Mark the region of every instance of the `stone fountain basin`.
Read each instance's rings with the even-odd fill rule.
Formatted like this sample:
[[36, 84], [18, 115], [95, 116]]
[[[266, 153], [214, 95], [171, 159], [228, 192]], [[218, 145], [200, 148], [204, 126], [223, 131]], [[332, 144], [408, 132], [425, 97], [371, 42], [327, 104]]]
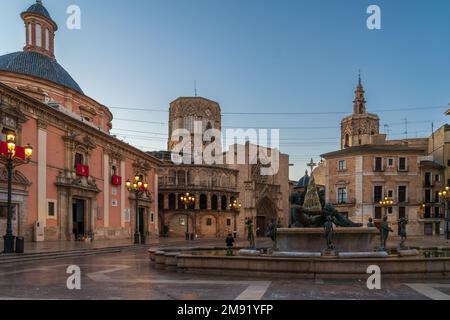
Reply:
[[328, 279], [368, 279], [368, 268], [375, 265], [381, 268], [383, 278], [400, 279], [448, 279], [450, 275], [450, 257], [442, 258], [406, 257], [391, 255], [387, 257], [373, 258], [348, 258], [338, 257], [334, 258], [312, 257], [308, 258], [276, 257], [268, 255], [252, 256], [225, 256], [227, 248], [214, 248], [214, 251], [220, 251], [222, 255], [211, 254], [211, 248], [196, 250], [192, 248], [178, 248], [174, 249], [162, 248], [153, 248], [148, 251], [151, 265], [158, 269], [164, 269], [178, 272], [202, 274], [234, 275], [245, 277], [261, 277], [274, 276], [278, 277], [315, 279], [319, 278]]
[[[326, 242], [323, 228], [280, 228], [277, 232], [277, 245], [280, 251], [289, 252], [320, 252], [326, 248]], [[333, 243], [337, 250], [341, 252], [368, 252], [373, 251], [375, 247], [380, 246], [375, 241], [380, 231], [376, 228], [353, 227], [349, 228], [339, 228], [335, 227], [334, 232]]]

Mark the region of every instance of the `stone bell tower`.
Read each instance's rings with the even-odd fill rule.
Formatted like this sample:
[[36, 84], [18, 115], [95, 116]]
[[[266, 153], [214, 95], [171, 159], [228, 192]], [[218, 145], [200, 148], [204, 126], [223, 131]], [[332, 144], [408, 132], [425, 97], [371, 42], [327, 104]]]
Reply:
[[368, 144], [372, 144], [372, 137], [379, 134], [379, 117], [375, 114], [367, 113], [366, 108], [365, 92], [362, 83], [361, 76], [358, 77], [358, 84], [355, 93], [355, 99], [353, 102], [353, 114], [344, 118], [341, 122], [341, 149], [356, 146]]

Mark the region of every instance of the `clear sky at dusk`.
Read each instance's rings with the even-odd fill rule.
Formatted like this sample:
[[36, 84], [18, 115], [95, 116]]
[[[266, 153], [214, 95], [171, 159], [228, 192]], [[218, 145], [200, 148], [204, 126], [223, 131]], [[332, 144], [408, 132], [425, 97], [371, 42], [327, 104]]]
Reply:
[[[360, 68], [366, 93], [368, 111], [378, 113], [381, 119], [381, 131], [389, 123], [390, 138], [405, 137], [404, 118], [408, 120], [409, 138], [431, 134], [431, 121], [437, 128], [447, 120], [443, 114], [450, 99], [450, 2], [445, 0], [421, 1], [391, 1], [331, 0], [327, 1], [271, 0], [43, 0], [44, 4], [60, 27], [56, 35], [56, 57], [88, 95], [109, 107], [114, 114], [114, 133], [125, 140], [147, 150], [166, 149], [168, 106], [177, 96], [194, 96], [194, 81], [197, 81], [199, 95], [219, 102], [223, 111], [223, 127], [257, 127], [280, 128], [281, 151], [291, 155], [291, 179], [297, 179], [302, 175], [310, 158], [320, 161], [319, 154], [339, 149], [340, 119], [351, 112], [357, 76]], [[19, 14], [35, 1], [31, 0], [1, 1], [0, 20], [0, 54], [22, 50], [25, 40], [23, 24]], [[380, 5], [382, 12], [382, 30], [371, 31], [366, 28], [367, 7], [372, 4]], [[74, 3], [81, 8], [82, 29], [70, 31], [66, 27], [66, 7]], [[235, 112], [276, 112], [281, 114], [263, 115], [226, 114]], [[121, 110], [116, 107], [164, 110], [159, 112]], [[421, 108], [407, 111], [386, 111], [386, 109]], [[116, 120], [129, 119], [157, 122], [151, 123]], [[126, 130], [158, 133], [145, 134]], [[320, 114], [289, 114], [315, 112]]]

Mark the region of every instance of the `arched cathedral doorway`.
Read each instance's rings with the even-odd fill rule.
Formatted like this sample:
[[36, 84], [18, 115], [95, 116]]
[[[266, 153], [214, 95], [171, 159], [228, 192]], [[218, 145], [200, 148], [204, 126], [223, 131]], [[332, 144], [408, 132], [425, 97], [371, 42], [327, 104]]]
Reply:
[[268, 197], [264, 197], [264, 198], [260, 200], [257, 206], [256, 219], [256, 237], [265, 237], [267, 232], [268, 225], [273, 218], [277, 219], [277, 212], [275, 203]]

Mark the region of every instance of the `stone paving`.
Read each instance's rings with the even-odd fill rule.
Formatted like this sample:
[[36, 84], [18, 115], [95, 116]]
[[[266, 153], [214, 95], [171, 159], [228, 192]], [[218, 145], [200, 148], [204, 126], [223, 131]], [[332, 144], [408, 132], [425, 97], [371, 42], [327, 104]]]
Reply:
[[[327, 299], [385, 299], [389, 300], [428, 299], [450, 299], [450, 279], [427, 281], [401, 280], [382, 280], [382, 290], [368, 290], [365, 281], [357, 280], [310, 280], [270, 278], [254, 278], [220, 275], [207, 275], [187, 274], [155, 269], [149, 262], [146, 247], [126, 248], [119, 253], [29, 262], [0, 265], [0, 299], [77, 299], [86, 300], [123, 299], [146, 300], [296, 300]], [[69, 275], [65, 272], [70, 265], [78, 265], [81, 269], [81, 290], [68, 290], [66, 284]]]

